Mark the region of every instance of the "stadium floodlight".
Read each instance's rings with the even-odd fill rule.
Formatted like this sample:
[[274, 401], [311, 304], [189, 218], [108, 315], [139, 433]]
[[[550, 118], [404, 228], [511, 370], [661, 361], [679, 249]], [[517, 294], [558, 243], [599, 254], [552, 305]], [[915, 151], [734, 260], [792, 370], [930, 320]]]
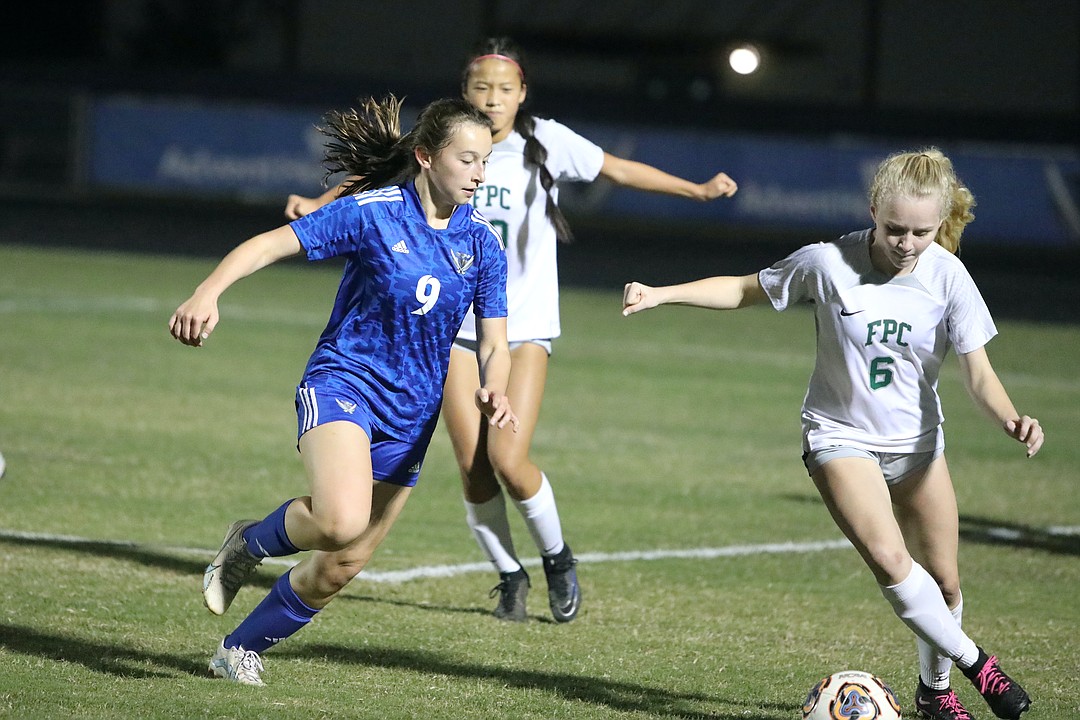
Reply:
[[729, 51], [728, 60], [729, 65], [733, 71], [741, 75], [748, 75], [753, 73], [759, 69], [761, 61], [761, 54], [758, 48], [753, 44], [744, 42], [736, 45]]

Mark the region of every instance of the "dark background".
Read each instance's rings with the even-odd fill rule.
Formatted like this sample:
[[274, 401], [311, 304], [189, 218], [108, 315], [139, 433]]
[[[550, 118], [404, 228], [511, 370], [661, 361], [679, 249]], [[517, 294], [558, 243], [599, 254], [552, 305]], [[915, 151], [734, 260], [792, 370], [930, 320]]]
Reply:
[[[281, 206], [164, 198], [102, 196], [81, 183], [78, 152], [80, 103], [90, 96], [119, 93], [341, 108], [363, 95], [393, 92], [419, 104], [457, 91], [462, 60], [478, 38], [507, 33], [527, 50], [531, 111], [572, 124], [574, 120], [818, 137], [848, 134], [896, 140], [898, 146], [966, 140], [997, 144], [1052, 145], [1080, 152], [1080, 2], [867, 0], [775, 1], [499, 0], [391, 2], [382, 0], [88, 0], [79, 3], [21, 4], [9, 12], [0, 51], [0, 241], [215, 254], [282, 220]], [[750, 272], [814, 237], [789, 230], [782, 234], [734, 227], [657, 228], [612, 217], [572, 217], [580, 242], [560, 250], [564, 282], [615, 287], [648, 267], [650, 281], [666, 282], [709, 274]], [[1004, 245], [962, 255], [998, 315], [1036, 306], [1041, 319], [1076, 321], [1080, 289], [1073, 278], [1078, 249], [1014, 249]], [[746, 40], [762, 48], [764, 66], [755, 76], [736, 76], [725, 65], [731, 43]]]

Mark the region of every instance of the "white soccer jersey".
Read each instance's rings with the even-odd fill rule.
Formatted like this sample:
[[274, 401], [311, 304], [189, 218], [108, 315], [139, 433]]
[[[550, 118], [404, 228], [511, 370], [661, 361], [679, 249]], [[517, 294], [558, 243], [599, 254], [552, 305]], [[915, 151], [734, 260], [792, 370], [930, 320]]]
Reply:
[[802, 409], [804, 451], [842, 445], [880, 452], [910, 453], [931, 451], [944, 447], [941, 406], [937, 390], [940, 367], [951, 344], [962, 355], [984, 346], [997, 332], [984, 300], [960, 259], [936, 244], [929, 245], [909, 275], [890, 278], [873, 269], [869, 253], [871, 229], [843, 236], [837, 241], [806, 246], [759, 274], [759, 279], [775, 309], [782, 310], [797, 302], [815, 303], [817, 342], [816, 361]]
[[[472, 203], [502, 233], [508, 267], [507, 288], [508, 315], [507, 335], [510, 342], [554, 338], [560, 335], [556, 231], [546, 215], [547, 194], [541, 186], [538, 169], [526, 165], [524, 158], [525, 139], [514, 130], [506, 139], [494, 145], [487, 165], [485, 182], [474, 195]], [[545, 164], [555, 181], [592, 181], [599, 175], [604, 159], [604, 150], [556, 121], [536, 117], [534, 134], [547, 150], [548, 156]], [[466, 340], [477, 340], [475, 318], [470, 310], [457, 337]], [[551, 191], [557, 203], [558, 189], [556, 185]]]

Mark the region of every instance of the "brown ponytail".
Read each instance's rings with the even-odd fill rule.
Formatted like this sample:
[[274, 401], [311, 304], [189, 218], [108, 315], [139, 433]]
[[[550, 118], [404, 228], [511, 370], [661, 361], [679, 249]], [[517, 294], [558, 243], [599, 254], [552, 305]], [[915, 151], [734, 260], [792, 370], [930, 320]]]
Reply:
[[357, 108], [329, 112], [318, 130], [328, 137], [324, 158], [327, 178], [336, 173], [346, 173], [350, 178], [343, 184], [341, 195], [351, 194], [366, 190], [405, 182], [415, 176], [419, 169], [411, 150], [403, 140], [400, 127], [400, 110], [402, 102], [391, 94], [380, 100], [369, 98], [363, 99]]
[[414, 178], [420, 172], [414, 151], [420, 147], [434, 155], [450, 143], [453, 133], [460, 124], [469, 123], [490, 129], [493, 122], [486, 115], [463, 99], [446, 99], [433, 101], [421, 111], [413, 129], [403, 136], [400, 127], [400, 109], [403, 102], [391, 94], [380, 100], [369, 98], [362, 100], [357, 109], [328, 112], [319, 131], [329, 137], [324, 158], [327, 176], [342, 172], [349, 176], [339, 194], [343, 196], [367, 190], [401, 184]]

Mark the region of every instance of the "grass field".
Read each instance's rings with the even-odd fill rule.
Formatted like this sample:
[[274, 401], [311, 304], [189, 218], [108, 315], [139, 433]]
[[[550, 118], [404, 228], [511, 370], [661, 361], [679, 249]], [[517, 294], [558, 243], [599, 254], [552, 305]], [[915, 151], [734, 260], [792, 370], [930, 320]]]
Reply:
[[[852, 549], [845, 548], [798, 461], [798, 410], [812, 362], [813, 322], [806, 312], [757, 309], [725, 314], [676, 307], [624, 320], [619, 314], [619, 291], [563, 291], [564, 338], [558, 340], [534, 454], [554, 482], [568, 539], [580, 556], [585, 608], [573, 624], [551, 622], [542, 576], [535, 564], [528, 624], [501, 624], [490, 616], [493, 576], [466, 528], [457, 475], [445, 432], [437, 432], [418, 491], [369, 570], [303, 632], [267, 653], [264, 690], [208, 679], [205, 665], [217, 642], [257, 603], [284, 566], [266, 563], [224, 619], [205, 612], [199, 594], [201, 572], [229, 521], [262, 514], [306, 489], [294, 443], [293, 387], [327, 315], [339, 275], [336, 267], [274, 266], [240, 283], [224, 297], [222, 323], [206, 349], [186, 349], [167, 335], [166, 318], [213, 266], [210, 260], [0, 246], [0, 448], [8, 462], [0, 493], [0, 718], [686, 718], [778, 720], [796, 719], [805, 691], [822, 675], [845, 668], [870, 670], [890, 681], [909, 710], [917, 671], [913, 638], [892, 613]], [[1036, 703], [1025, 720], [1080, 718], [1075, 682], [1080, 678], [1080, 442], [1080, 326], [1002, 323], [988, 351], [1016, 403], [1047, 427], [1048, 444], [1033, 461], [978, 414], [961, 389], [952, 359], [942, 380], [949, 454], [960, 503], [966, 629], [1028, 687]], [[957, 672], [953, 684], [980, 719], [991, 715]], [[527, 535], [514, 517], [519, 552], [535, 561]]]

